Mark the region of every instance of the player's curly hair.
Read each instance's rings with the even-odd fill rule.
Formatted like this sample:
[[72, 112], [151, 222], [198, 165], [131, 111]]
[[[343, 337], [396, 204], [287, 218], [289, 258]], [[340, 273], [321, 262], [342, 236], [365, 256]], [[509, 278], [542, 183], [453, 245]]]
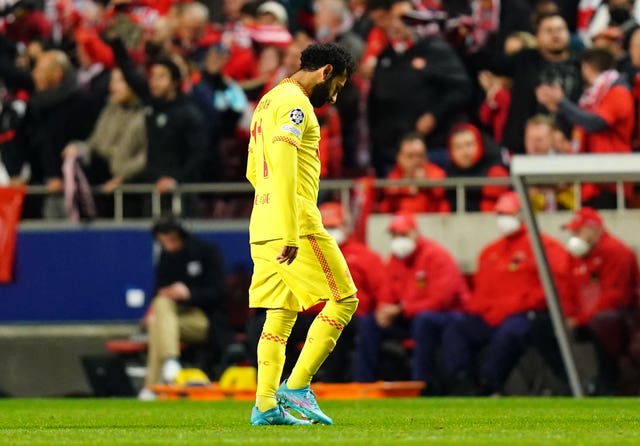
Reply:
[[347, 77], [351, 76], [355, 70], [356, 66], [352, 56], [344, 47], [331, 43], [318, 44], [316, 43], [309, 46], [302, 51], [300, 69], [306, 71], [314, 71], [328, 64], [333, 65], [333, 72], [332, 76], [340, 75], [346, 71]]

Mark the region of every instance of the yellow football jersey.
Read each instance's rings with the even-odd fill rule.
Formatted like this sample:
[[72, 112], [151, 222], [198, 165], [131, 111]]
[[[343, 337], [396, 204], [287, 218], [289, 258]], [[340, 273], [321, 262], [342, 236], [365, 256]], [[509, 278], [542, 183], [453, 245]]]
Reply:
[[320, 127], [306, 92], [300, 84], [292, 79], [285, 79], [262, 98], [255, 109], [250, 128], [251, 133], [247, 169], [247, 178], [255, 188], [254, 203], [250, 221], [250, 243], [282, 239], [283, 245], [299, 247], [299, 237], [324, 231], [317, 204], [321, 166], [319, 156]]

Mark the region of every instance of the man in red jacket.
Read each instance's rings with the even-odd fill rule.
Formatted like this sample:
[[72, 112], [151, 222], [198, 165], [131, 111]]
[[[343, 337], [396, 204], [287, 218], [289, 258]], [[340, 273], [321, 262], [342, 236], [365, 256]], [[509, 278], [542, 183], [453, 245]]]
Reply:
[[467, 284], [455, 260], [445, 248], [419, 234], [415, 218], [412, 214], [394, 214], [388, 229], [393, 237], [390, 246], [392, 254], [386, 268], [391, 277], [391, 294], [381, 297], [375, 313], [375, 320], [369, 319], [361, 325], [360, 332], [362, 350], [357, 353], [358, 363], [356, 369], [362, 373], [355, 376], [356, 381], [373, 381], [378, 363], [378, 349], [382, 338], [393, 336], [411, 337], [415, 343], [413, 357], [411, 379], [427, 382], [431, 390], [437, 393], [438, 385], [435, 371], [436, 354], [439, 349], [442, 330], [453, 321], [462, 317], [460, 312], [469, 296]]
[[[515, 192], [507, 192], [498, 199], [496, 206], [498, 228], [503, 236], [485, 247], [479, 255], [472, 296], [465, 308], [468, 314], [448, 327], [443, 334], [443, 344], [447, 347], [443, 354], [445, 366], [456, 380], [457, 392], [467, 393], [474, 390], [476, 378], [484, 394], [500, 393], [504, 383], [526, 347], [531, 323], [536, 313], [546, 309], [546, 302], [527, 231], [521, 220], [519, 199]], [[568, 267], [568, 256], [560, 243], [543, 234], [542, 241], [559, 288], [563, 292], [566, 285], [565, 275]], [[482, 358], [477, 378], [470, 371], [474, 361], [474, 354], [486, 346], [486, 351]]]
[[572, 300], [565, 305], [567, 325], [574, 330], [577, 337], [593, 340], [598, 360], [598, 375], [587, 390], [596, 394], [613, 393], [618, 376], [618, 358], [626, 350], [624, 314], [629, 308], [638, 306], [637, 292], [640, 285], [638, 263], [635, 253], [622, 242], [606, 231], [601, 215], [592, 208], [585, 207], [577, 211], [572, 220], [562, 227], [572, 232], [566, 246], [572, 257], [570, 268], [570, 275], [573, 286]]
[[[378, 207], [378, 211], [384, 213], [409, 213], [438, 212], [445, 213], [450, 211], [450, 205], [446, 198], [445, 188], [439, 187], [428, 188], [413, 186], [389, 186], [384, 189], [382, 198]], [[396, 164], [386, 178], [391, 180], [406, 179], [417, 180], [424, 179], [437, 180], [447, 178], [444, 170], [435, 164], [428, 161], [427, 154], [427, 148], [423, 139], [418, 133], [413, 132], [406, 135], [401, 139], [396, 157]]]
[[[319, 207], [322, 217], [323, 224], [327, 230], [336, 240], [347, 262], [350, 272], [358, 290], [359, 302], [356, 312], [349, 325], [354, 327], [354, 331], [360, 332], [361, 328], [376, 322], [374, 314], [377, 302], [390, 300], [390, 283], [385, 264], [379, 255], [364, 244], [356, 240], [352, 235], [344, 215], [342, 205], [335, 202], [326, 202]], [[361, 333], [357, 336], [348, 336], [355, 333], [344, 333], [340, 341], [333, 353], [325, 364], [325, 368], [334, 368], [344, 370], [347, 359], [343, 352], [350, 354], [353, 343], [349, 343], [349, 339], [355, 342], [355, 355], [353, 377], [365, 377], [364, 381], [374, 381], [373, 372], [366, 367], [366, 362], [359, 358], [367, 355], [366, 350], [370, 344], [364, 342], [365, 336]]]

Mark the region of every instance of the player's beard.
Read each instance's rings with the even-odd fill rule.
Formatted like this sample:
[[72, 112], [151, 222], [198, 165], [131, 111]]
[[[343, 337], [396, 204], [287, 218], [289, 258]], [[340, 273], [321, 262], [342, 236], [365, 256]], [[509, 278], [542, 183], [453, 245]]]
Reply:
[[313, 107], [317, 108], [321, 107], [326, 103], [330, 101], [330, 91], [331, 85], [328, 79], [316, 85], [311, 92], [309, 99]]

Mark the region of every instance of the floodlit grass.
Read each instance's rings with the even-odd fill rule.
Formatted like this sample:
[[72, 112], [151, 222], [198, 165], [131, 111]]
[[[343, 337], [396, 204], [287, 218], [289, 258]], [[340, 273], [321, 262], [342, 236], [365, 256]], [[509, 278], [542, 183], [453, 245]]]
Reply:
[[78, 399], [0, 400], [0, 444], [21, 445], [215, 445], [220, 444], [253, 445], [493, 445], [640, 445], [640, 399], [592, 399], [578, 400], [555, 398], [450, 399], [419, 398], [357, 401], [321, 401], [322, 408], [337, 422], [334, 426], [285, 427], [281, 426], [253, 427], [248, 424], [251, 404], [246, 402], [206, 402], [184, 401], [140, 402], [133, 400]]

